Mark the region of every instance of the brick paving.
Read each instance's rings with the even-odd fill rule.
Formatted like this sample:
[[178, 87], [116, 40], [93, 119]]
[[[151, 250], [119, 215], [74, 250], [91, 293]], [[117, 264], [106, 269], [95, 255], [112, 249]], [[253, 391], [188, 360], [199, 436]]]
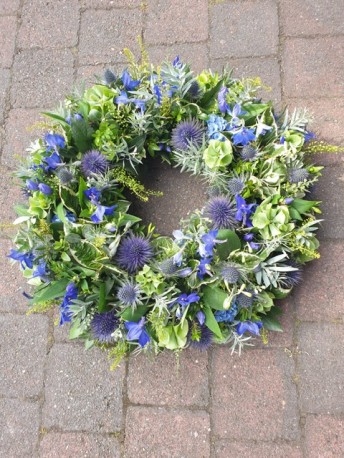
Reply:
[[[281, 305], [286, 313], [283, 319], [285, 333], [271, 337], [268, 345], [249, 350], [240, 358], [230, 356], [227, 348], [213, 348], [206, 354], [189, 351], [182, 355], [178, 366], [173, 354], [163, 354], [154, 362], [141, 357], [131, 358], [115, 373], [109, 372], [106, 357], [94, 350], [86, 353], [78, 342], [67, 342], [67, 330], [54, 329], [54, 315], [25, 317], [25, 303], [21, 295], [26, 286], [19, 272], [1, 256], [0, 313], [0, 456], [13, 457], [174, 457], [275, 457], [302, 458], [344, 457], [343, 261], [344, 241], [344, 156], [322, 155], [316, 158], [327, 165], [322, 181], [314, 188], [313, 197], [324, 201], [321, 259], [306, 268], [304, 283]], [[258, 76], [273, 90], [262, 97], [273, 99], [277, 106], [306, 106], [316, 113], [314, 129], [322, 139], [338, 144], [344, 142], [342, 123], [344, 119], [344, 12], [341, 0], [0, 0], [0, 169], [2, 180], [0, 199], [0, 241], [2, 256], [9, 251], [11, 230], [6, 226], [13, 217], [12, 204], [21, 198], [11, 175], [32, 138], [40, 134], [39, 126], [35, 126], [40, 111], [52, 107], [83, 78], [89, 83], [108, 66], [117, 71], [124, 66], [123, 47], [130, 47], [138, 55], [137, 36], [141, 36], [154, 63], [179, 54], [198, 70], [209, 66], [216, 70], [229, 63], [236, 75]], [[162, 187], [169, 196], [166, 202], [153, 203], [145, 218], [155, 220], [159, 228], [166, 233], [177, 226], [178, 220], [203, 200], [201, 184], [167, 170], [155, 170], [152, 179], [157, 188]], [[165, 213], [164, 221], [157, 219], [162, 207]]]

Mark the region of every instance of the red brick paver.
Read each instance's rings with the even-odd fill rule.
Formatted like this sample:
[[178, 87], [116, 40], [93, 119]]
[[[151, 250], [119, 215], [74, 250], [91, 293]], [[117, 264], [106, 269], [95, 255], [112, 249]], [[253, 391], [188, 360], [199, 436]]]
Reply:
[[[11, 206], [24, 198], [10, 174], [17, 167], [31, 140], [41, 136], [47, 129], [31, 128], [40, 119], [39, 112], [53, 108], [82, 79], [91, 85], [107, 66], [119, 75], [126, 64], [123, 48], [128, 46], [139, 57], [137, 37], [141, 36], [153, 62], [172, 59], [178, 54], [197, 71], [210, 67], [215, 71], [226, 65], [233, 68], [235, 76], [259, 76], [273, 90], [258, 95], [274, 101], [278, 113], [287, 102], [290, 108], [305, 107], [314, 112], [314, 123], [311, 127], [320, 139], [343, 146], [344, 86], [344, 12], [341, 0], [0, 0], [0, 171], [1, 175], [0, 210], [1, 279], [0, 290], [0, 456], [62, 458], [81, 456], [112, 458], [156, 457], [215, 458], [247, 457], [336, 458], [344, 456], [343, 331], [344, 155], [325, 154], [310, 156], [310, 161], [327, 163], [321, 182], [315, 186], [310, 198], [322, 201], [321, 258], [305, 268], [304, 281], [281, 305], [285, 311], [282, 321], [285, 333], [270, 334], [267, 347], [258, 341], [256, 349], [246, 351], [241, 358], [231, 355], [227, 347], [217, 347], [204, 354], [188, 350], [181, 358], [178, 372], [173, 354], [166, 353], [153, 362], [140, 356], [123, 363], [116, 373], [109, 372], [106, 356], [97, 350], [85, 351], [79, 342], [67, 343], [68, 328], [53, 328], [53, 322], [58, 314], [25, 316], [27, 300], [20, 294], [28, 289], [17, 266], [11, 267], [5, 255], [9, 253], [11, 232], [6, 225], [15, 216]], [[151, 199], [149, 205], [141, 206], [143, 218], [155, 222], [162, 233], [170, 233], [190, 210], [201, 206], [205, 199], [203, 183], [167, 166], [153, 169], [148, 186], [166, 192], [164, 197]]]

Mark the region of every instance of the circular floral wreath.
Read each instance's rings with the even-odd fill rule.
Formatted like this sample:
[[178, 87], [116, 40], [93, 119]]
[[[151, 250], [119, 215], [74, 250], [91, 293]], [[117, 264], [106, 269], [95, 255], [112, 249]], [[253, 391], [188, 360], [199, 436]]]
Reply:
[[[130, 58], [128, 68], [118, 77], [108, 69], [102, 81], [80, 94], [69, 96], [57, 112], [45, 114], [50, 118], [49, 132], [31, 145], [27, 164], [18, 171], [29, 204], [16, 206], [19, 230], [15, 238], [16, 250], [12, 249], [9, 258], [19, 261], [29, 284], [34, 286], [33, 296], [29, 296], [31, 311], [44, 311], [59, 303], [59, 323], [71, 322], [70, 337], [85, 339], [87, 348], [96, 345], [109, 350], [115, 365], [129, 352], [139, 348], [157, 353], [165, 348], [178, 351], [188, 346], [206, 349], [213, 343], [231, 343], [232, 350], [241, 349], [252, 335], [261, 335], [265, 341], [267, 330], [282, 330], [277, 319], [281, 308], [275, 306], [274, 300], [284, 298], [301, 279], [302, 264], [318, 257], [317, 222], [318, 202], [304, 199], [310, 187], [318, 178], [322, 168], [307, 162], [307, 153], [311, 151], [313, 134], [307, 131], [308, 115], [305, 110], [286, 111], [277, 117], [271, 103], [263, 103], [256, 95], [261, 80], [235, 79], [227, 69], [221, 74], [204, 71], [195, 77], [189, 67], [177, 58], [171, 63], [164, 63], [156, 69], [146, 62], [139, 65]], [[139, 168], [147, 156], [159, 158], [203, 178], [209, 187], [209, 199], [202, 210], [193, 212], [170, 237], [157, 235], [152, 224], [144, 227], [138, 217], [128, 213], [130, 204], [125, 196], [134, 195], [146, 202], [153, 192], [146, 189], [138, 179]]]

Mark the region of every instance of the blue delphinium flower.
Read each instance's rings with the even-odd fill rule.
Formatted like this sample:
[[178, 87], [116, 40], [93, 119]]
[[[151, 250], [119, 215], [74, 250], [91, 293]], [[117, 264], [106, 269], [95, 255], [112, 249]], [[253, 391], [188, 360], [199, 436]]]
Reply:
[[205, 323], [206, 317], [203, 311], [199, 311], [196, 313], [196, 317], [199, 322], [200, 325], [203, 325]]
[[121, 285], [122, 286], [118, 289], [117, 296], [117, 297], [121, 303], [127, 306], [135, 307], [136, 306], [141, 302], [140, 299], [140, 287], [132, 281], [128, 280]]
[[90, 200], [92, 204], [98, 204], [101, 196], [101, 191], [94, 187], [92, 187], [84, 191], [84, 195], [86, 196], [88, 200]]
[[92, 150], [85, 153], [81, 160], [81, 169], [83, 173], [86, 177], [92, 176], [94, 174], [99, 175], [104, 174], [107, 170], [109, 165], [108, 161], [104, 155], [100, 151], [96, 150]]
[[123, 104], [134, 103], [137, 109], [138, 107], [141, 111], [142, 113], [145, 109], [145, 103], [146, 101], [142, 99], [130, 98], [128, 96], [126, 92], [125, 91], [121, 91], [119, 96], [115, 97], [114, 99], [114, 103], [119, 104]]
[[228, 107], [227, 110], [227, 112], [231, 117], [232, 118], [230, 122], [231, 127], [234, 128], [238, 127], [243, 121], [242, 122], [239, 118], [240, 115], [242, 115], [246, 114], [246, 111], [242, 110], [241, 106], [239, 104], [235, 104], [233, 108], [232, 109]]
[[47, 173], [48, 172], [52, 170], [55, 170], [62, 162], [60, 155], [56, 152], [54, 152], [49, 156], [44, 158], [43, 161], [44, 162], [48, 165], [44, 167], [44, 169]]
[[234, 145], [246, 145], [252, 141], [254, 141], [256, 138], [254, 131], [254, 130], [249, 128], [243, 127], [240, 131], [233, 133], [233, 137], [232, 137]]
[[95, 313], [90, 324], [91, 329], [93, 337], [102, 343], [110, 343], [113, 339], [112, 335], [114, 331], [118, 328], [120, 320], [116, 315], [114, 311], [108, 311], [110, 312], [99, 313]]
[[207, 257], [209, 258], [202, 258], [199, 263], [197, 270], [197, 275], [199, 279], [203, 280], [205, 275], [213, 276], [212, 275], [212, 274], [210, 270], [209, 271], [209, 266], [212, 261], [213, 258], [211, 257]]
[[124, 322], [125, 326], [128, 331], [127, 337], [126, 337], [128, 341], [132, 341], [137, 340], [140, 346], [143, 347], [148, 343], [150, 342], [150, 338], [145, 328], [145, 317], [143, 317], [137, 322]]
[[201, 123], [197, 120], [192, 118], [189, 120], [180, 122], [172, 131], [172, 137], [171, 142], [174, 148], [180, 150], [185, 151], [189, 149], [191, 144], [197, 147], [201, 146], [203, 137], [204, 129]]
[[79, 121], [83, 119], [82, 115], [80, 113], [76, 113], [74, 114], [70, 114], [66, 117], [65, 121], [66, 119], [67, 124], [72, 125], [70, 124], [74, 121]]
[[243, 236], [243, 239], [249, 243], [250, 247], [254, 250], [258, 250], [260, 245], [252, 240], [254, 239], [254, 233], [248, 233]]
[[137, 87], [140, 83], [140, 80], [132, 80], [132, 79], [128, 71], [126, 69], [123, 73], [121, 78], [124, 86], [127, 91], [132, 91], [137, 88]]
[[245, 334], [243, 333], [248, 332], [255, 335], [260, 335], [260, 330], [264, 324], [260, 321], [253, 322], [248, 320], [247, 321], [241, 322], [236, 325], [236, 332], [240, 335]]
[[236, 217], [235, 215], [236, 220], [242, 222], [244, 226], [251, 227], [253, 226], [252, 221], [251, 223], [250, 217], [258, 205], [254, 204], [247, 204], [244, 198], [238, 194], [235, 196], [237, 208]]
[[117, 104], [121, 104], [119, 103], [126, 104], [130, 102], [130, 100], [126, 92], [127, 91], [121, 91], [119, 96], [115, 97], [114, 102]]
[[199, 326], [200, 335], [199, 340], [194, 340], [190, 339], [190, 346], [191, 346], [201, 351], [205, 351], [210, 347], [213, 342], [214, 335], [210, 329], [204, 324]]
[[206, 210], [206, 214], [212, 221], [214, 229], [233, 229], [237, 226], [236, 213], [236, 207], [234, 203], [225, 196], [217, 196], [209, 200]]
[[304, 139], [305, 143], [309, 142], [310, 141], [316, 139], [316, 134], [312, 132], [305, 131], [304, 135]]
[[97, 203], [96, 206], [96, 211], [92, 214], [90, 218], [93, 223], [99, 223], [103, 221], [104, 215], [108, 216], [112, 215], [117, 205], [110, 206], [104, 206]]
[[222, 242], [216, 239], [216, 238], [218, 234], [218, 229], [213, 229], [215, 230], [210, 230], [209, 232], [202, 235], [201, 238], [201, 243], [199, 243], [199, 246], [198, 251], [200, 255], [202, 258], [207, 257], [212, 257], [214, 248], [217, 243], [221, 243]]
[[60, 322], [59, 324], [60, 326], [67, 322], [71, 321], [72, 312], [70, 311], [69, 307], [74, 299], [77, 299], [78, 293], [78, 289], [75, 284], [72, 282], [67, 285], [65, 294], [63, 300], [63, 301], [60, 306]]
[[159, 85], [155, 84], [153, 87], [153, 91], [157, 98], [157, 101], [158, 105], [161, 105], [162, 97], [162, 95]]
[[35, 258], [32, 252], [23, 253], [17, 250], [11, 248], [10, 253], [7, 257], [20, 262], [23, 269], [28, 268], [33, 268], [33, 262]]
[[49, 270], [47, 269], [47, 265], [45, 261], [44, 260], [40, 260], [38, 265], [34, 271], [33, 270], [32, 277], [34, 278], [38, 277], [42, 280], [46, 282], [49, 281]]
[[64, 148], [65, 146], [65, 138], [58, 134], [49, 134], [49, 133], [45, 135], [44, 139], [47, 145], [47, 151], [49, 151], [52, 149], [57, 150], [57, 148]]
[[219, 310], [215, 311], [214, 315], [217, 322], [226, 322], [230, 323], [233, 322], [238, 312], [238, 307], [235, 303], [233, 304], [232, 304], [229, 310]]
[[[65, 215], [66, 219], [71, 222], [76, 222], [76, 216], [73, 212], [69, 211], [67, 211]], [[53, 223], [60, 223], [62, 222], [60, 218], [55, 214], [52, 218], [51, 221]]]
[[38, 186], [38, 190], [44, 194], [47, 195], [51, 195], [53, 191], [52, 192], [52, 188], [48, 185], [43, 183], [39, 183]]
[[182, 316], [185, 309], [189, 304], [197, 302], [200, 300], [200, 296], [197, 293], [193, 292], [188, 295], [187, 293], [183, 293], [179, 295], [177, 299], [170, 304], [170, 307], [177, 303], [181, 306], [177, 308], [176, 313], [176, 317], [180, 319]]
[[26, 186], [29, 191], [37, 191], [38, 189], [38, 183], [32, 180], [27, 180], [26, 182]]
[[207, 133], [209, 138], [214, 140], [225, 141], [226, 137], [220, 132], [228, 131], [232, 128], [231, 127], [229, 123], [221, 116], [214, 115], [210, 115], [207, 121]]
[[173, 61], [172, 63], [173, 67], [178, 68], [179, 68], [183, 65], [179, 56], [178, 54]]
[[229, 108], [229, 106], [226, 100], [226, 96], [228, 92], [228, 88], [224, 86], [223, 86], [219, 92], [218, 95], [218, 106], [221, 113], [226, 113]]
[[140, 236], [132, 235], [122, 240], [118, 249], [116, 258], [118, 265], [129, 273], [132, 274], [136, 272], [149, 262], [153, 255], [153, 251], [149, 241], [147, 238]]

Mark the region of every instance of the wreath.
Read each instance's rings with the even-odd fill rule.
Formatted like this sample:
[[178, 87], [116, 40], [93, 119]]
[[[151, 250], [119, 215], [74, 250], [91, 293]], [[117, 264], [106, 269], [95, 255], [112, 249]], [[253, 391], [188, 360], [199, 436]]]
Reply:
[[[49, 117], [48, 132], [29, 146], [27, 162], [16, 174], [21, 180], [28, 204], [16, 206], [18, 231], [9, 257], [18, 262], [34, 291], [28, 296], [30, 311], [41, 312], [59, 304], [59, 325], [70, 322], [70, 337], [84, 339], [87, 349], [95, 345], [108, 350], [115, 367], [125, 355], [134, 350], [157, 353], [164, 349], [179, 351], [189, 346], [204, 350], [214, 343], [230, 343], [232, 351], [240, 350], [254, 334], [266, 341], [268, 330], [281, 331], [278, 319], [281, 309], [273, 301], [286, 297], [294, 286], [300, 282], [303, 265], [318, 256], [319, 243], [315, 235], [319, 221], [319, 202], [305, 199], [322, 168], [309, 162], [310, 153], [316, 150], [313, 134], [307, 130], [309, 115], [304, 109], [276, 114], [271, 103], [263, 103], [256, 95], [262, 84], [259, 79], [235, 79], [227, 68], [221, 73], [205, 71], [195, 76], [179, 58], [155, 68], [146, 61], [137, 64], [128, 52], [128, 67], [119, 77], [107, 69], [102, 80], [85, 91], [68, 96], [57, 111], [44, 114]], [[150, 195], [159, 193], [145, 189], [139, 178], [140, 167], [149, 156], [169, 163], [203, 179], [208, 189], [209, 198], [203, 209], [194, 211], [170, 237], [156, 234], [153, 224], [143, 225], [140, 218], [128, 212], [133, 195], [147, 203]]]

